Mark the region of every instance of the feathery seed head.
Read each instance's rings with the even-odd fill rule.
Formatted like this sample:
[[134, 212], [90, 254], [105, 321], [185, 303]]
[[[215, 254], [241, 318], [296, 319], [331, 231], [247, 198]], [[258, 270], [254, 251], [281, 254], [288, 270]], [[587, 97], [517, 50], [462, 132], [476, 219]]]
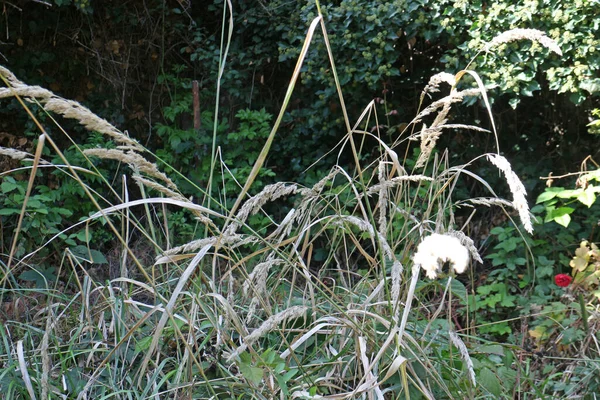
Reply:
[[430, 279], [435, 279], [441, 270], [442, 265], [446, 262], [451, 263], [453, 268], [456, 273], [463, 273], [466, 269], [469, 262], [469, 252], [467, 248], [463, 246], [458, 238], [453, 236], [434, 233], [422, 240], [417, 249], [417, 253], [414, 255], [413, 260], [416, 265], [420, 265]]

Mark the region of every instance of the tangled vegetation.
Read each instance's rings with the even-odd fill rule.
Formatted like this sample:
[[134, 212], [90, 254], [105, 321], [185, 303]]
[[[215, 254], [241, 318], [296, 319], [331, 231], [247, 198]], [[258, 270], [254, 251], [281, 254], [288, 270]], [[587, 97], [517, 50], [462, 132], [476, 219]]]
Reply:
[[[531, 135], [503, 137], [505, 119], [496, 115], [522, 109], [537, 91], [567, 92], [569, 97], [541, 107], [579, 107], [585, 115], [587, 96], [597, 92], [593, 22], [579, 17], [593, 13], [591, 4], [542, 6], [533, 1], [525, 4], [440, 2], [426, 7], [413, 1], [343, 1], [327, 4], [277, 1], [232, 7], [231, 1], [215, 1], [201, 8], [223, 18], [197, 26], [194, 7], [184, 2], [147, 1], [133, 24], [128, 6], [75, 0], [53, 1], [70, 18], [84, 18], [95, 28], [103, 15], [117, 20], [125, 38], [136, 26], [147, 35], [134, 42], [100, 36], [77, 39], [83, 51], [66, 64], [75, 65], [72, 78], [84, 84], [85, 99], [70, 100], [59, 77], [41, 74], [29, 82], [34, 67], [47, 67], [49, 52], [36, 50], [9, 67], [0, 67], [2, 112], [12, 117], [3, 128], [23, 128], [26, 134], [2, 136], [1, 240], [0, 391], [7, 399], [168, 398], [346, 399], [587, 398], [599, 391], [600, 253], [596, 244], [598, 173], [593, 157], [586, 158], [579, 171], [546, 177], [546, 189], [518, 176], [540, 170], [508, 161], [526, 152], [571, 145], [573, 137], [561, 131], [535, 141]], [[98, 56], [90, 65], [103, 73], [104, 86], [78, 69], [90, 52]], [[181, 63], [164, 61], [168, 47], [178, 49]], [[156, 63], [152, 77], [141, 60], [143, 53]], [[102, 94], [119, 92], [120, 111]], [[163, 36], [151, 29], [153, 16], [160, 22]], [[465, 20], [472, 21], [466, 32], [457, 31]], [[542, 30], [520, 27], [525, 20]], [[536, 130], [554, 121], [537, 121]], [[589, 46], [572, 46], [573, 38]]]

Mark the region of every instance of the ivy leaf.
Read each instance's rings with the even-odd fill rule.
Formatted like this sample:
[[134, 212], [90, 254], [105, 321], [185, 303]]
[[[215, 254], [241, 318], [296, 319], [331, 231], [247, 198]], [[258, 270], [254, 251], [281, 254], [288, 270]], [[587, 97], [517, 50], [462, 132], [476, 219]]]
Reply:
[[600, 92], [600, 79], [598, 78], [594, 78], [596, 79], [592, 79], [586, 80], [580, 83], [580, 89], [581, 89], [585, 90], [591, 94], [594, 94]]
[[557, 193], [557, 197], [562, 198], [571, 198], [579, 196], [583, 191], [583, 189], [574, 189], [572, 190], [563, 190]]

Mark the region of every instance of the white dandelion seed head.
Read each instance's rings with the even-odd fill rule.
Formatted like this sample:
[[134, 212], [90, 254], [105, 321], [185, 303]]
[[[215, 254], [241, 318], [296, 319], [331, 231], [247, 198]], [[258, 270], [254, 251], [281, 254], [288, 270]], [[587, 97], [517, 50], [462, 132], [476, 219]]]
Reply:
[[428, 278], [435, 279], [440, 271], [443, 264], [449, 261], [456, 273], [463, 273], [467, 268], [469, 261], [469, 250], [461, 243], [459, 239], [453, 236], [434, 233], [424, 239], [418, 246], [417, 251], [413, 258], [414, 263], [420, 266], [425, 271]]

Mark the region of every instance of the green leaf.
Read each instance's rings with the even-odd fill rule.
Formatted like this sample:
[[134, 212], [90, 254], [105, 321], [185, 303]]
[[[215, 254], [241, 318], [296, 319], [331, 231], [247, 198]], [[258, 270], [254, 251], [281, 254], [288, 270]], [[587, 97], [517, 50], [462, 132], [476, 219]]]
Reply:
[[451, 283], [451, 288], [452, 294], [457, 296], [462, 300], [463, 304], [467, 304], [467, 291], [463, 283], [456, 279], [453, 279]]
[[493, 354], [503, 356], [504, 354], [504, 350], [502, 346], [500, 345], [480, 345], [475, 348], [475, 351], [478, 352], [488, 354]]
[[153, 338], [152, 336], [147, 336], [137, 341], [135, 345], [135, 353], [138, 354], [145, 351], [149, 349], [151, 343]]
[[499, 226], [498, 226], [491, 229], [490, 232], [493, 235], [498, 235], [504, 232], [504, 228]]
[[583, 189], [575, 189], [573, 190], [564, 190], [557, 193], [557, 197], [562, 198], [573, 198], [579, 196], [583, 191]]
[[254, 384], [257, 385], [262, 381], [263, 377], [263, 372], [262, 368], [254, 367], [244, 362], [240, 362], [238, 366], [239, 366], [240, 371], [245, 378]]
[[566, 214], [563, 215], [558, 217], [554, 217], [554, 221], [563, 226], [567, 228], [570, 223], [571, 219], [570, 215]]
[[5, 181], [0, 185], [0, 188], [3, 193], [8, 193], [18, 188], [18, 186], [15, 182]]
[[0, 211], [0, 215], [11, 215], [20, 214], [20, 210], [12, 208], [1, 208]]
[[547, 217], [546, 220], [552, 221], [553, 220], [562, 226], [567, 227], [571, 220], [570, 214], [575, 210], [570, 207], [561, 207], [556, 209], [552, 210]]
[[88, 249], [88, 247], [81, 245], [69, 249], [71, 253], [78, 258], [84, 261], [94, 264], [106, 264], [108, 263], [107, 259], [103, 255], [103, 254], [96, 250]]
[[498, 378], [492, 371], [487, 368], [483, 367], [479, 372], [478, 381], [481, 385], [493, 395], [498, 398], [500, 397], [501, 393], [501, 387], [500, 382]]
[[585, 90], [591, 94], [599, 93], [600, 91], [600, 78], [596, 78], [594, 79], [589, 79], [581, 82], [579, 86], [581, 90], [582, 89]]
[[26, 281], [30, 281], [35, 282], [37, 288], [47, 288], [47, 283], [55, 281], [57, 278], [55, 272], [56, 268], [52, 267], [48, 268], [40, 268], [39, 270], [33, 269], [25, 271], [19, 275], [19, 278]]
[[588, 208], [592, 206], [596, 200], [596, 197], [593, 190], [589, 190], [592, 188], [588, 187], [587, 189], [583, 191], [580, 195], [577, 196], [577, 200], [584, 204], [584, 205], [588, 206]]
[[556, 197], [558, 192], [557, 190], [549, 190], [552, 189], [560, 189], [558, 188], [549, 188], [544, 191], [544, 192], [540, 194], [536, 200], [536, 204], [538, 204], [552, 199]]

